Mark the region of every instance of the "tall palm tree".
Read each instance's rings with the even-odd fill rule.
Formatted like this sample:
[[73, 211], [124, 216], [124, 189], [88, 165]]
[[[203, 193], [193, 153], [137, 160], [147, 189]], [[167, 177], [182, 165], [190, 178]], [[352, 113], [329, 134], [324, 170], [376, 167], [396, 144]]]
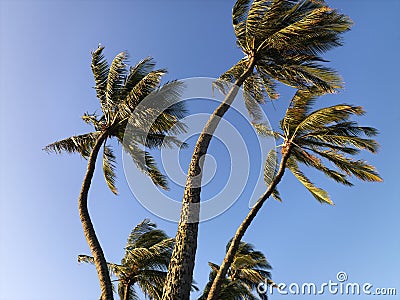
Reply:
[[[260, 283], [272, 282], [270, 271], [271, 267], [262, 252], [254, 250], [254, 246], [245, 242], [241, 242], [235, 255], [232, 263], [222, 283], [218, 299], [229, 300], [248, 300], [267, 299], [267, 295], [265, 294], [258, 293], [257, 288]], [[202, 295], [198, 300], [206, 300], [210, 290], [213, 281], [219, 269], [219, 266], [213, 263], [209, 263], [212, 270], [209, 277], [209, 281], [206, 286]], [[230, 243], [228, 243], [226, 250], [228, 250]], [[256, 290], [259, 297], [254, 294]]]
[[[189, 298], [191, 280], [193, 273], [197, 243], [200, 203], [202, 158], [206, 153], [213, 135], [220, 121], [231, 105], [238, 91], [239, 87], [243, 85], [247, 95], [250, 95], [258, 101], [263, 102], [265, 92], [274, 100], [278, 96], [275, 90], [275, 83], [278, 81], [297, 88], [302, 88], [315, 86], [326, 92], [332, 92], [336, 89], [341, 87], [341, 79], [334, 71], [321, 64], [324, 60], [319, 55], [333, 47], [341, 45], [341, 34], [351, 28], [351, 22], [348, 17], [326, 6], [323, 1], [307, 0], [296, 1], [290, 0], [238, 0], [233, 9], [233, 23], [237, 44], [245, 56], [220, 78], [234, 83], [227, 93], [223, 103], [213, 112], [199, 137], [194, 149], [188, 172], [175, 246], [172, 256], [163, 297], [164, 300], [185, 300]], [[253, 106], [246, 103], [249, 108]]]
[[[333, 204], [327, 192], [313, 184], [311, 180], [301, 171], [300, 165], [310, 167], [322, 172], [328, 177], [339, 183], [349, 186], [353, 185], [349, 179], [353, 176], [364, 181], [382, 181], [375, 168], [365, 161], [351, 158], [363, 149], [376, 154], [378, 143], [369, 137], [377, 135], [377, 130], [371, 127], [360, 126], [355, 122], [349, 120], [351, 116], [358, 116], [364, 114], [364, 110], [359, 106], [355, 106], [344, 104], [327, 107], [312, 111], [312, 106], [321, 92], [306, 90], [299, 90], [292, 99], [284, 117], [280, 124], [281, 132], [274, 132], [262, 125], [257, 127], [260, 133], [274, 136], [283, 140], [281, 147], [281, 156], [279, 165], [276, 169], [277, 152], [273, 149], [269, 153], [266, 160], [264, 178], [268, 187], [265, 193], [261, 196], [245, 218], [237, 230], [211, 288], [207, 300], [217, 299], [222, 284], [240, 244], [241, 239], [264, 203], [271, 195], [279, 200], [280, 198], [277, 187], [283, 176], [286, 168], [290, 170], [297, 179], [303, 184], [316, 200], [322, 203]], [[334, 165], [336, 169], [329, 168], [327, 163]]]
[[[174, 239], [168, 237], [165, 232], [156, 228], [156, 224], [152, 223], [146, 218], [134, 228], [128, 238], [124, 256], [120, 264], [107, 263], [109, 271], [118, 278], [118, 293], [121, 300], [129, 300], [138, 299], [137, 293], [135, 289], [135, 284], [139, 287], [143, 293], [151, 299], [160, 299], [162, 295], [163, 285], [166, 277], [166, 273], [172, 252]], [[78, 262], [94, 263], [94, 258], [86, 255], [78, 255]]]
[[[128, 70], [126, 65], [127, 55], [124, 51], [117, 55], [109, 67], [103, 55], [103, 47], [98, 47], [92, 54], [92, 62], [91, 66], [95, 81], [95, 87], [100, 104], [102, 115], [91, 114], [85, 113], [82, 118], [86, 122], [94, 126], [94, 131], [55, 142], [45, 147], [45, 151], [59, 153], [64, 151], [72, 153], [76, 152], [88, 160], [86, 173], [84, 177], [78, 200], [79, 213], [85, 236], [91, 251], [99, 278], [102, 295], [102, 299], [113, 299], [112, 286], [103, 252], [95, 232], [88, 210], [87, 198], [99, 152], [103, 148], [102, 160], [104, 176], [107, 184], [111, 191], [116, 195], [115, 178], [116, 158], [108, 141], [114, 138], [123, 145], [124, 150], [129, 153], [140, 170], [151, 178], [154, 183], [163, 188], [167, 188], [166, 178], [160, 173], [152, 156], [141, 148], [142, 145], [152, 148], [164, 145], [180, 145], [180, 142], [168, 134], [184, 129], [183, 125], [179, 123], [179, 119], [186, 112], [181, 104], [173, 105], [179, 97], [181, 86], [180, 82], [171, 82], [160, 88], [160, 80], [166, 72], [164, 69], [154, 70], [155, 64], [151, 58], [146, 58]], [[164, 102], [170, 102], [171, 107], [163, 112], [157, 112], [153, 109], [143, 109], [139, 112], [134, 111], [144, 98], [154, 92], [160, 93], [157, 100]], [[159, 116], [151, 127], [145, 122], [153, 117], [155, 112]], [[126, 129], [135, 134], [124, 135]]]

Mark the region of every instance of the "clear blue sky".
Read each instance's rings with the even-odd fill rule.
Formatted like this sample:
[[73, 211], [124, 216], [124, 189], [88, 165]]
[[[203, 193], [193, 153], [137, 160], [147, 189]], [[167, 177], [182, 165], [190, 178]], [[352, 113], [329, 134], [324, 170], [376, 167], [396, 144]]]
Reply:
[[[149, 55], [156, 59], [159, 66], [169, 68], [168, 80], [199, 76], [217, 77], [242, 56], [236, 47], [231, 24], [231, 11], [234, 1], [38, 1], [0, 0], [0, 122], [1, 126], [0, 279], [0, 300], [98, 299], [99, 289], [94, 266], [77, 264], [77, 254], [90, 254], [79, 221], [76, 200], [87, 163], [77, 155], [48, 155], [40, 149], [58, 139], [90, 130], [79, 118], [84, 112], [98, 109], [90, 66], [90, 51], [100, 43], [106, 46], [105, 53], [110, 61], [119, 51], [128, 50], [132, 64]], [[284, 203], [268, 202], [244, 238], [266, 254], [273, 267], [273, 278], [278, 282], [299, 282], [312, 281], [319, 283], [334, 280], [337, 272], [344, 271], [349, 275], [349, 281], [373, 283], [375, 287], [396, 287], [400, 294], [400, 221], [399, 162], [398, 158], [400, 110], [398, 90], [398, 81], [400, 37], [399, 1], [336, 0], [327, 2], [348, 15], [356, 22], [352, 30], [345, 35], [345, 46], [330, 52], [326, 56], [345, 79], [346, 87], [341, 94], [325, 98], [327, 105], [344, 102], [362, 105], [368, 114], [359, 120], [361, 124], [377, 127], [381, 133], [378, 138], [382, 148], [377, 156], [365, 155], [366, 159], [376, 165], [384, 179], [383, 183], [357, 183], [354, 188], [341, 187], [325, 180], [319, 175], [316, 181], [330, 192], [336, 206], [319, 205], [288, 173], [280, 188]], [[147, 211], [132, 196], [120, 166], [118, 183], [120, 195], [115, 197], [107, 190], [101, 172], [96, 172], [89, 200], [90, 211], [108, 261], [119, 262], [129, 231], [145, 217], [149, 217], [171, 236], [175, 236], [176, 224], [158, 218]], [[208, 277], [208, 260], [219, 264], [223, 257], [225, 244], [247, 212], [247, 200], [243, 199], [222, 215], [200, 225], [199, 245], [194, 278], [202, 288]], [[291, 93], [285, 89], [275, 107], [267, 104], [266, 109], [272, 123], [278, 121]], [[326, 299], [333, 296], [325, 295], [319, 299]]]

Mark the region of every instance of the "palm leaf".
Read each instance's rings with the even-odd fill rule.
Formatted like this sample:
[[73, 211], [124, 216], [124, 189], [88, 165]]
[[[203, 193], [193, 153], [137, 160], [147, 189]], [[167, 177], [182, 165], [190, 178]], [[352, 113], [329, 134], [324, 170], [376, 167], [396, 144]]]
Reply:
[[315, 186], [300, 170], [295, 160], [291, 157], [288, 161], [287, 166], [289, 169], [293, 174], [307, 189], [314, 197], [317, 200], [321, 203], [326, 203], [332, 205], [333, 205], [333, 203], [326, 191], [322, 189]]
[[276, 149], [271, 149], [267, 155], [265, 162], [264, 169], [264, 181], [267, 186], [271, 184], [274, 179], [277, 172], [277, 154], [275, 150]]
[[76, 136], [73, 136], [63, 140], [57, 141], [48, 145], [43, 149], [47, 152], [53, 152], [58, 154], [64, 151], [70, 153], [78, 153], [87, 160], [91, 152], [92, 148], [100, 134], [98, 131], [90, 133]]
[[115, 186], [116, 176], [115, 172], [116, 164], [116, 158], [112, 150], [111, 146], [108, 146], [104, 145], [103, 158], [103, 171], [106, 182], [111, 191], [115, 194], [119, 193], [118, 192], [116, 187]]
[[340, 154], [335, 151], [329, 150], [321, 151], [315, 150], [313, 151], [335, 164], [339, 169], [345, 172], [349, 175], [352, 174], [358, 178], [365, 181], [376, 181], [381, 182], [382, 180], [377, 171], [373, 166], [362, 160], [356, 160], [348, 158]]
[[359, 115], [364, 114], [364, 110], [359, 106], [353, 106], [342, 104], [344, 105], [336, 105], [319, 109], [313, 112], [304, 118], [296, 127], [295, 132], [302, 132], [310, 130], [314, 131], [330, 123], [342, 121], [347, 120], [352, 114]]
[[91, 68], [94, 76], [95, 82], [95, 87], [98, 99], [99, 99], [103, 112], [107, 111], [106, 88], [108, 75], [109, 71], [109, 67], [105, 58], [103, 52], [104, 47], [99, 46], [96, 50], [92, 51], [92, 59]]
[[115, 106], [117, 105], [120, 91], [123, 87], [125, 80], [127, 71], [125, 61], [126, 63], [127, 56], [126, 52], [119, 52], [113, 60], [110, 66], [110, 69], [108, 74], [106, 90], [106, 96], [108, 112], [110, 109], [115, 110]]
[[[123, 266], [112, 263], [107, 262], [107, 264], [109, 271], [111, 275], [118, 275], [123, 270]], [[92, 256], [84, 255], [78, 255], [78, 263], [84, 263], [95, 264], [94, 259]]]

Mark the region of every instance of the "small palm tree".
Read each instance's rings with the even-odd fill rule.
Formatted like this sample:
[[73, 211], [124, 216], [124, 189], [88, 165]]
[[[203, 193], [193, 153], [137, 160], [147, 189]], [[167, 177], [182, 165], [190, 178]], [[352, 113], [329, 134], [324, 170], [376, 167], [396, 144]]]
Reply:
[[[126, 65], [127, 55], [124, 51], [117, 55], [109, 67], [103, 55], [103, 47], [98, 47], [92, 54], [92, 70], [96, 84], [95, 87], [101, 107], [102, 115], [91, 114], [85, 113], [82, 118], [86, 122], [94, 126], [94, 131], [55, 142], [45, 147], [45, 151], [59, 153], [65, 151], [71, 153], [76, 152], [88, 160], [87, 169], [82, 185], [78, 200], [79, 213], [85, 236], [91, 250], [98, 274], [103, 299], [113, 299], [112, 287], [103, 251], [97, 237], [88, 210], [87, 199], [99, 151], [103, 148], [102, 158], [104, 176], [107, 184], [111, 191], [116, 195], [115, 177], [116, 158], [108, 141], [114, 138], [123, 145], [124, 150], [128, 152], [140, 170], [150, 177], [155, 184], [163, 188], [167, 188], [166, 178], [160, 173], [152, 156], [146, 151], [142, 150], [141, 146], [152, 148], [163, 145], [172, 146], [181, 144], [170, 134], [185, 128], [178, 122], [185, 112], [184, 107], [180, 104], [174, 104], [179, 97], [181, 86], [179, 82], [166, 83], [160, 90], [160, 81], [166, 70], [154, 70], [155, 64], [151, 58], [146, 58], [128, 70]], [[157, 112], [153, 109], [143, 109], [138, 112], [134, 110], [144, 98], [154, 92], [159, 92], [157, 100], [170, 103], [170, 108], [163, 112]], [[154, 117], [155, 112], [158, 116], [154, 123], [149, 125], [147, 120]], [[124, 135], [128, 128], [132, 134]]]
[[[323, 59], [320, 55], [333, 47], [341, 45], [341, 34], [349, 30], [352, 23], [348, 17], [328, 7], [323, 1], [309, 0], [294, 1], [290, 0], [238, 0], [234, 6], [232, 19], [238, 47], [244, 52], [244, 57], [220, 77], [224, 80], [234, 83], [227, 92], [223, 103], [213, 112], [198, 139], [190, 163], [184, 195], [179, 226], [163, 299], [168, 300], [185, 300], [189, 298], [191, 280], [193, 272], [197, 243], [199, 211], [201, 187], [201, 171], [203, 167], [201, 158], [206, 154], [213, 135], [221, 119], [228, 110], [238, 92], [239, 87], [243, 85], [245, 92], [244, 99], [252, 117], [257, 117], [257, 110], [250, 109], [256, 106], [251, 103], [250, 99], [254, 98], [257, 102], [263, 102], [265, 92], [272, 100], [278, 97], [275, 87], [276, 81], [298, 88], [316, 87], [326, 92], [332, 92], [341, 87], [342, 80], [334, 71], [322, 65]], [[219, 86], [225, 91], [225, 85], [219, 81]]]
[[[286, 168], [290, 170], [299, 181], [305, 186], [315, 199], [322, 203], [333, 204], [327, 192], [313, 184], [311, 180], [301, 171], [300, 165], [310, 167], [322, 172], [328, 177], [341, 184], [351, 186], [350, 177], [354, 176], [362, 181], [382, 181], [375, 168], [363, 160], [354, 159], [350, 157], [358, 154], [362, 149], [376, 154], [378, 143], [369, 137], [377, 135], [377, 130], [371, 127], [360, 126], [355, 122], [349, 120], [351, 116], [365, 114], [361, 107], [344, 104], [327, 107], [312, 111], [312, 107], [317, 97], [322, 93], [318, 91], [300, 90], [295, 94], [283, 119], [280, 123], [281, 132], [274, 132], [260, 124], [257, 128], [260, 134], [272, 135], [283, 140], [281, 147], [280, 167], [276, 168], [277, 153], [274, 149], [270, 151], [266, 160], [264, 178], [269, 189], [261, 196], [238, 228], [214, 281], [209, 294], [207, 300], [217, 299], [223, 281], [229, 269], [240, 244], [241, 239], [264, 203], [271, 195], [279, 200], [280, 198], [277, 187], [283, 176]], [[332, 169], [326, 165], [330, 163], [337, 168]]]
[[[118, 293], [121, 300], [128, 300], [139, 299], [135, 290], [135, 284], [139, 287], [143, 293], [151, 299], [160, 299], [161, 297], [167, 269], [170, 259], [173, 247], [174, 239], [168, 237], [165, 232], [156, 228], [156, 224], [152, 223], [146, 218], [134, 228], [128, 238], [124, 256], [120, 264], [107, 263], [109, 271], [117, 277], [118, 285]], [[94, 263], [94, 258], [86, 255], [78, 255], [78, 262]]]
[[[255, 251], [253, 245], [241, 241], [240, 244], [225, 278], [223, 280], [218, 298], [216, 299], [231, 300], [248, 300], [267, 299], [267, 295], [258, 292], [257, 288], [260, 283], [272, 283], [270, 271], [268, 270], [272, 269], [270, 265], [267, 261], [264, 254], [259, 251]], [[209, 277], [209, 281], [204, 290], [203, 294], [198, 300], [206, 300], [212, 284], [212, 283], [220, 267], [213, 263], [209, 263], [212, 270]], [[231, 241], [227, 246], [226, 250], [228, 251]], [[255, 291], [256, 291], [259, 297], [255, 296]]]

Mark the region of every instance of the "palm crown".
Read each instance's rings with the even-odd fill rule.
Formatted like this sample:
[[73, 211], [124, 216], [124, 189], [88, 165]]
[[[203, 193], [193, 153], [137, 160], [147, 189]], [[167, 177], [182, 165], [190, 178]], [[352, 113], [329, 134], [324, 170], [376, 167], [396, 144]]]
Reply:
[[[150, 220], [145, 219], [134, 228], [128, 238], [124, 256], [120, 264], [107, 263], [110, 273], [116, 275], [118, 279], [118, 293], [121, 299], [126, 300], [138, 299], [134, 286], [138, 285], [144, 294], [151, 299], [160, 299], [162, 294], [163, 285], [166, 277], [166, 272], [170, 259], [173, 247], [174, 239], [167, 236], [164, 231], [157, 229], [155, 224], [150, 222]], [[94, 263], [93, 257], [85, 255], [78, 255], [78, 262]]]
[[275, 82], [279, 81], [296, 88], [302, 88], [315, 86], [326, 92], [332, 92], [336, 89], [341, 87], [341, 78], [332, 70], [322, 65], [321, 62], [326, 62], [319, 55], [336, 46], [341, 45], [341, 34], [350, 29], [352, 22], [348, 17], [325, 5], [323, 1], [305, 0], [301, 1], [283, 0], [238, 0], [233, 9], [233, 26], [236, 37], [236, 42], [245, 55], [241, 60], [223, 75], [221, 79], [232, 82], [236, 80], [243, 74], [250, 64], [254, 65], [255, 69], [251, 66], [252, 71], [243, 84], [244, 88], [256, 101], [263, 102], [265, 91], [271, 99], [276, 99], [278, 95], [275, 89]]
[[[300, 169], [299, 165], [310, 167], [322, 172], [328, 177], [342, 184], [351, 186], [350, 176], [354, 176], [364, 181], [382, 181], [375, 168], [363, 160], [351, 158], [362, 150], [366, 150], [373, 153], [377, 151], [379, 146], [377, 142], [370, 138], [378, 134], [377, 130], [371, 127], [360, 126], [354, 121], [349, 120], [353, 115], [364, 115], [363, 107], [344, 104], [331, 106], [312, 111], [316, 98], [322, 94], [316, 90], [299, 90], [293, 98], [280, 125], [282, 132], [273, 134], [277, 137], [281, 137], [283, 141], [281, 153], [289, 155], [286, 166], [294, 175], [311, 193], [319, 202], [333, 204], [326, 191], [315, 186], [304, 174]], [[276, 157], [276, 153], [273, 149], [268, 156], [265, 169], [265, 178], [267, 185], [272, 181], [275, 173], [271, 168]], [[328, 162], [337, 168], [332, 169], [327, 166]], [[274, 196], [279, 197], [275, 190]]]
[[[116, 138], [131, 156], [139, 169], [149, 176], [155, 184], [163, 188], [167, 188], [167, 183], [165, 178], [158, 169], [154, 160], [149, 152], [142, 150], [141, 145], [151, 148], [162, 146], [185, 145], [169, 134], [174, 134], [185, 129], [184, 125], [178, 121], [187, 113], [182, 103], [177, 103], [182, 87], [181, 83], [175, 81], [167, 83], [160, 88], [160, 81], [166, 70], [162, 69], [154, 70], [155, 64], [151, 58], [147, 58], [141, 61], [135, 66], [127, 69], [127, 53], [122, 52], [117, 55], [109, 66], [103, 55], [103, 47], [98, 47], [92, 54], [92, 62], [91, 66], [95, 81], [95, 88], [101, 107], [101, 116], [85, 113], [82, 118], [85, 122], [93, 125], [95, 131], [61, 140], [46, 146], [45, 150], [59, 153], [63, 151], [80, 153], [84, 158], [88, 158], [97, 140], [103, 136], [103, 170], [106, 182], [113, 193], [118, 193], [115, 184], [115, 170], [116, 158], [110, 145], [106, 143], [108, 138]], [[155, 94], [160, 107], [168, 107], [164, 111], [158, 111], [155, 107], [136, 109], [143, 99], [151, 95]], [[149, 119], [156, 119], [153, 123], [147, 124]], [[129, 129], [129, 135], [124, 133]]]
[[[266, 259], [265, 255], [262, 252], [254, 250], [254, 246], [245, 242], [241, 242], [225, 278], [219, 294], [218, 299], [231, 300], [254, 300], [259, 299], [254, 293], [260, 283], [271, 282], [271, 275], [269, 271], [272, 268]], [[219, 266], [213, 263], [209, 263], [212, 270], [210, 274], [210, 279], [202, 295], [198, 300], [206, 299], [210, 288], [216, 274], [219, 269]], [[263, 299], [267, 299], [265, 294], [258, 294]], [[230, 244], [227, 245], [227, 251]]]

